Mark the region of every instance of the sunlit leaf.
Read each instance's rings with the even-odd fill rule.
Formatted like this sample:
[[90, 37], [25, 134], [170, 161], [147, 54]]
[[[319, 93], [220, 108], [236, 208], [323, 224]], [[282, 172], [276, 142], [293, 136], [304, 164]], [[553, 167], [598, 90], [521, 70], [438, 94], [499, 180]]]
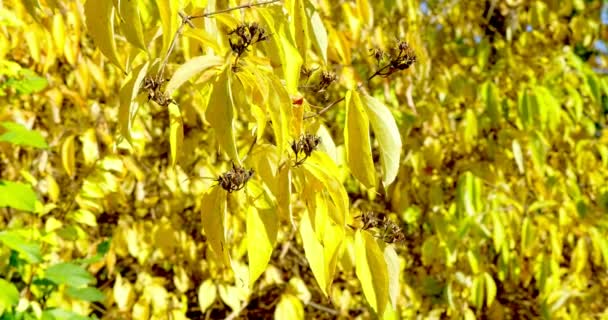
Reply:
[[278, 231], [278, 219], [276, 209], [259, 210], [252, 206], [247, 209], [247, 217], [246, 221], [247, 227], [247, 238], [250, 286], [253, 286], [255, 282], [264, 271], [269, 263], [274, 246], [276, 242]]
[[17, 145], [34, 147], [35, 148], [45, 149], [49, 147], [44, 138], [39, 131], [33, 130], [29, 130], [25, 127], [19, 124], [12, 122], [1, 122], [0, 125], [4, 128], [3, 132], [0, 136], [0, 142], [8, 142]]
[[130, 79], [123, 84], [119, 93], [119, 100], [120, 102], [118, 116], [118, 120], [120, 127], [121, 134], [131, 143], [131, 133], [133, 125], [133, 120], [136, 114], [138, 106], [136, 99], [139, 93], [144, 80], [148, 72], [149, 62], [146, 62], [139, 66], [132, 71]]
[[121, 28], [126, 39], [133, 45], [145, 51], [146, 47], [140, 13], [140, 0], [119, 0], [119, 14], [122, 20], [121, 23]]
[[399, 296], [401, 287], [400, 286], [400, 269], [399, 257], [393, 246], [386, 246], [384, 249], [384, 258], [386, 262], [387, 266], [387, 270], [389, 285], [389, 294], [390, 302], [393, 308], [397, 308], [397, 300]]
[[484, 272], [485, 293], [486, 297], [486, 307], [490, 307], [496, 298], [497, 290], [496, 284], [494, 280], [490, 274], [486, 272]]
[[397, 175], [400, 163], [400, 158], [402, 147], [401, 136], [394, 118], [388, 108], [374, 97], [363, 94], [361, 98], [362, 103], [366, 111], [379, 146], [380, 152], [380, 159], [382, 167], [382, 172], [383, 176], [382, 181], [385, 187], [389, 186], [395, 179]]
[[200, 286], [198, 290], [198, 302], [202, 313], [205, 313], [210, 306], [216, 301], [217, 297], [217, 288], [211, 279], [206, 279]]
[[234, 133], [234, 101], [231, 86], [232, 76], [229, 67], [226, 67], [223, 73], [215, 80], [209, 101], [209, 104], [205, 112], [205, 116], [214, 130], [216, 134], [218, 142], [222, 150], [226, 152], [232, 161], [236, 163], [240, 163]]
[[5, 310], [17, 305], [19, 301], [19, 293], [17, 289], [14, 284], [4, 279], [0, 278], [0, 314]]
[[362, 105], [359, 95], [356, 91], [348, 91], [345, 96], [346, 114], [347, 114], [344, 132], [344, 136], [347, 154], [347, 161], [352, 174], [367, 188], [374, 188], [376, 185], [375, 169], [372, 157], [369, 126], [369, 119], [365, 110]]
[[182, 147], [184, 135], [183, 130], [183, 121], [180, 109], [176, 104], [170, 103], [168, 107], [170, 122], [169, 138], [170, 146], [170, 151], [171, 165], [174, 167], [177, 161], [178, 155]]
[[67, 290], [67, 294], [72, 297], [81, 300], [93, 302], [97, 302], [105, 300], [105, 295], [99, 289], [92, 287], [77, 288], [69, 286]]
[[100, 50], [111, 62], [117, 66], [125, 73], [124, 65], [119, 56], [114, 37], [115, 37], [114, 28], [115, 9], [111, 1], [106, 1], [86, 0], [84, 7], [84, 11], [86, 18], [86, 23], [88, 31], [97, 46]]
[[203, 195], [201, 202], [201, 219], [204, 231], [211, 248], [215, 254], [217, 263], [229, 267], [231, 266], [229, 252], [226, 243], [224, 223], [224, 218], [226, 211], [226, 204], [227, 192], [218, 186], [216, 186]]
[[274, 314], [274, 320], [290, 320], [292, 319], [297, 320], [304, 320], [304, 308], [301, 301], [295, 296], [286, 292], [285, 294], [282, 294], [276, 307]]
[[51, 266], [46, 269], [44, 273], [45, 278], [57, 284], [67, 284], [75, 288], [80, 288], [86, 286], [95, 282], [95, 278], [86, 270], [82, 267], [78, 265], [71, 263], [59, 263]]
[[187, 81], [206, 70], [216, 67], [218, 67], [224, 63], [224, 59], [220, 57], [211, 55], [206, 55], [204, 56], [198, 56], [190, 59], [176, 69], [166, 86], [165, 89], [166, 94], [171, 95], [177, 89]]
[[40, 263], [42, 259], [40, 244], [37, 242], [27, 240], [17, 233], [13, 231], [4, 231], [0, 233], [0, 242], [6, 246], [22, 255], [22, 258], [31, 263]]
[[37, 195], [30, 184], [0, 180], [0, 208], [7, 207], [30, 212], [34, 212], [36, 208]]
[[356, 270], [356, 275], [360, 282], [367, 301], [374, 311], [381, 317], [384, 311], [389, 300], [389, 294], [390, 290], [389, 283], [389, 278], [387, 266], [383, 253], [375, 239], [369, 232], [358, 230], [355, 234]]

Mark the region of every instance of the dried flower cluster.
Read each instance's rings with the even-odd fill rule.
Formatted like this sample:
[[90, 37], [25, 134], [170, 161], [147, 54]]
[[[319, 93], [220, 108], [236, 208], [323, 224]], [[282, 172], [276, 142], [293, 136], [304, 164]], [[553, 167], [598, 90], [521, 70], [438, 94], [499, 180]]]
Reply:
[[248, 170], [243, 167], [233, 164], [232, 165], [232, 169], [219, 176], [217, 180], [219, 184], [222, 188], [230, 193], [236, 191], [243, 189], [248, 181], [252, 177], [254, 173], [253, 169]]
[[361, 221], [363, 225], [360, 229], [365, 230], [375, 229], [376, 231], [375, 236], [382, 239], [384, 242], [389, 243], [403, 242], [405, 238], [405, 235], [401, 229], [396, 223], [389, 219], [386, 215], [382, 213], [368, 212], [363, 212], [362, 214], [356, 217]]
[[164, 107], [169, 105], [169, 103], [175, 103], [175, 100], [171, 99], [167, 94], [163, 92], [162, 88], [162, 84], [168, 80], [164, 79], [158, 80], [150, 76], [146, 76], [141, 90], [146, 92], [147, 94], [148, 101], [152, 100], [159, 105]]
[[[255, 22], [251, 23], [245, 23], [238, 25], [235, 29], [230, 31], [228, 34], [234, 36], [231, 38], [229, 38], [229, 43], [231, 48], [233, 52], [240, 56], [247, 51], [248, 47], [256, 43], [267, 40], [269, 36], [264, 28], [261, 27]], [[233, 42], [233, 37], [235, 39]]]
[[[398, 41], [396, 45], [388, 53], [382, 50], [377, 48], [372, 49], [371, 57], [372, 55], [377, 61], [379, 68], [369, 79], [370, 79], [377, 75], [387, 77], [398, 71], [408, 69], [412, 64], [416, 62], [416, 54], [406, 41]], [[385, 61], [389, 61], [384, 66], [380, 67]]]
[[[300, 137], [300, 139], [291, 143], [291, 148], [294, 153], [296, 158], [295, 162], [295, 166], [301, 165], [312, 153], [317, 148], [321, 141], [320, 137], [310, 134], [305, 134]], [[304, 154], [304, 158], [298, 160], [298, 156], [302, 153]]]

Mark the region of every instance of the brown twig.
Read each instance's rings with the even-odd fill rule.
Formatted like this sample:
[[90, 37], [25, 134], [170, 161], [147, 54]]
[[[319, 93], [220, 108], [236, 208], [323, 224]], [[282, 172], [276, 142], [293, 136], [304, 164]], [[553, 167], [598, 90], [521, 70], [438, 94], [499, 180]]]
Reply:
[[337, 104], [341, 102], [346, 98], [344, 97], [341, 98], [331, 103], [327, 106], [319, 111], [319, 112], [309, 115], [303, 117], [304, 120], [319, 116], [323, 114], [329, 110], [331, 108]]
[[266, 5], [282, 1], [280, 0], [268, 0], [270, 1], [266, 1], [255, 3], [250, 3], [242, 5], [224, 9], [199, 15], [188, 16], [191, 19], [204, 18], [209, 17], [213, 15], [224, 13], [240, 9], [249, 8]]

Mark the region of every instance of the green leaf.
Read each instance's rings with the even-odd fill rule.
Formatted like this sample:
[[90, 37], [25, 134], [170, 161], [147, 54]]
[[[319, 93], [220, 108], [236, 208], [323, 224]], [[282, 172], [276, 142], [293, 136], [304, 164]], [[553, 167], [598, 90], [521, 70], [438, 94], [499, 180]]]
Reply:
[[34, 74], [26, 73], [22, 78], [18, 79], [8, 79], [0, 88], [5, 87], [9, 87], [13, 88], [20, 94], [30, 94], [37, 93], [43, 90], [48, 86], [48, 82], [46, 78], [38, 76]]
[[484, 279], [483, 275], [480, 274], [474, 278], [472, 285], [470, 289], [470, 300], [473, 305], [478, 309], [481, 309], [483, 305], [484, 301]]
[[0, 278], [0, 316], [3, 311], [17, 305], [19, 301], [19, 292], [14, 284], [4, 279]]
[[267, 210], [257, 209], [253, 206], [247, 207], [247, 217], [246, 222], [249, 269], [249, 282], [252, 289], [258, 278], [266, 269], [271, 257], [277, 237], [279, 225], [279, 221], [276, 208]]
[[493, 82], [488, 81], [484, 83], [481, 87], [481, 99], [485, 105], [485, 111], [494, 126], [498, 125], [500, 118], [500, 110], [498, 93], [498, 89]]
[[356, 273], [357, 276], [360, 281], [363, 291], [367, 301], [380, 318], [381, 318], [389, 300], [389, 292], [390, 292], [388, 271], [386, 262], [383, 253], [375, 239], [369, 232], [357, 230], [355, 234]]
[[112, 63], [119, 67], [124, 72], [126, 72], [117, 51], [115, 40], [114, 23], [115, 10], [112, 1], [103, 1], [87, 0], [84, 5], [84, 10], [88, 32], [92, 37], [95, 44], [100, 50], [110, 61]]
[[86, 270], [81, 266], [71, 263], [59, 263], [53, 265], [46, 269], [45, 274], [45, 278], [59, 285], [64, 284], [77, 288], [86, 286], [95, 282], [95, 278]]
[[496, 283], [490, 274], [486, 272], [484, 272], [485, 281], [486, 305], [489, 308], [492, 304], [496, 297], [497, 291]]
[[191, 58], [183, 64], [179, 66], [165, 87], [165, 91], [168, 96], [172, 95], [174, 91], [183, 85], [187, 81], [191, 79], [195, 76], [207, 70], [221, 66], [225, 60], [221, 57], [212, 55], [205, 55]]
[[36, 211], [37, 196], [31, 186], [31, 185], [19, 182], [13, 182], [4, 180], [0, 180], [0, 207], [9, 207], [14, 209], [32, 212]]
[[67, 287], [67, 294], [72, 297], [81, 300], [93, 302], [97, 302], [105, 300], [105, 295], [99, 290], [97, 288], [91, 287], [76, 288], [71, 286]]
[[215, 254], [218, 264], [230, 267], [231, 265], [228, 249], [226, 244], [224, 224], [224, 218], [226, 210], [226, 206], [227, 192], [218, 186], [215, 186], [208, 192], [204, 194], [201, 200], [201, 216], [202, 226], [208, 241], [212, 250]]
[[359, 95], [356, 91], [348, 91], [345, 96], [346, 112], [346, 120], [344, 134], [347, 158], [347, 162], [351, 172], [366, 188], [376, 188], [376, 178], [374, 165], [372, 155], [369, 126], [369, 119], [365, 110], [362, 105]]
[[465, 214], [469, 216], [474, 216], [480, 212], [482, 207], [481, 200], [481, 180], [475, 176], [470, 172], [465, 172], [459, 179], [457, 187], [458, 206], [458, 210], [461, 214]]
[[90, 318], [73, 312], [57, 308], [52, 309], [47, 309], [42, 312], [41, 320], [90, 320]]
[[380, 151], [380, 161], [382, 166], [383, 176], [382, 180], [385, 187], [388, 187], [395, 179], [399, 170], [401, 150], [402, 150], [402, 143], [399, 130], [396, 124], [395, 120], [390, 111], [385, 105], [373, 97], [365, 94], [361, 98], [367, 114], [370, 120]]
[[215, 131], [220, 148], [224, 150], [234, 163], [240, 164], [234, 133], [234, 102], [231, 87], [231, 67], [226, 67], [214, 83], [208, 106], [205, 112], [205, 117]]
[[36, 242], [29, 241], [14, 231], [4, 231], [0, 233], [0, 241], [5, 245], [11, 249], [19, 253], [22, 257], [24, 259], [30, 263], [39, 263], [42, 261], [42, 257], [40, 248], [40, 244]]
[[1, 122], [0, 124], [6, 131], [0, 135], [0, 142], [8, 142], [17, 145], [35, 147], [33, 148], [47, 149], [48, 145], [45, 140], [43, 136], [39, 132], [34, 130], [30, 130], [23, 126], [19, 124], [12, 122]]

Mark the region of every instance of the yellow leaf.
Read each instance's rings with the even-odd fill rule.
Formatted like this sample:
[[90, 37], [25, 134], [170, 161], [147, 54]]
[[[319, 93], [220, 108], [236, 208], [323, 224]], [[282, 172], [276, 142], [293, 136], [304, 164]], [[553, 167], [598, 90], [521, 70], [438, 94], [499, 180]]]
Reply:
[[308, 22], [312, 37], [312, 42], [314, 46], [319, 52], [322, 58], [324, 63], [327, 64], [328, 33], [319, 14], [309, 0], [305, 0], [306, 2], [306, 10], [309, 17]]
[[374, 237], [369, 232], [357, 230], [355, 234], [356, 270], [356, 274], [361, 284], [362, 289], [367, 301], [380, 318], [381, 318], [389, 300], [389, 281], [387, 265], [384, 259], [383, 253]]
[[175, 166], [177, 159], [179, 150], [180, 150], [183, 143], [183, 120], [181, 114], [180, 107], [173, 103], [170, 103], [168, 107], [169, 114], [170, 118], [170, 140], [169, 138], [170, 146], [171, 166]]
[[63, 16], [59, 14], [53, 15], [53, 21], [52, 30], [53, 38], [56, 50], [58, 55], [63, 56], [66, 42], [66, 31], [65, 24], [63, 20]]
[[99, 159], [99, 151], [96, 134], [96, 130], [93, 128], [88, 128], [79, 138], [82, 145], [82, 151], [85, 165], [88, 166], [92, 165], [95, 161]]
[[306, 57], [307, 51], [310, 46], [311, 40], [310, 42], [308, 19], [306, 15], [305, 8], [305, 0], [293, 0], [293, 2], [290, 1], [289, 6], [286, 0], [285, 6], [289, 8], [290, 12], [289, 12], [292, 17], [290, 20], [292, 30], [294, 33], [296, 45], [298, 50], [300, 54], [303, 59], [303, 63], [306, 63]]
[[359, 11], [359, 15], [363, 23], [368, 27], [369, 27], [373, 26], [374, 18], [372, 8], [368, 0], [357, 0], [356, 3], [356, 7]]
[[118, 118], [120, 126], [121, 133], [131, 144], [132, 140], [131, 135], [133, 120], [137, 111], [138, 105], [136, 101], [136, 98], [139, 93], [140, 89], [149, 67], [149, 62], [146, 62], [133, 70], [131, 77], [128, 81], [124, 83], [119, 92], [119, 101], [120, 101]]
[[75, 136], [70, 134], [64, 141], [61, 148], [61, 157], [63, 166], [67, 173], [70, 177], [74, 177], [75, 173], [75, 151], [74, 140]]
[[217, 298], [217, 289], [215, 285], [211, 279], [206, 279], [200, 286], [198, 290], [198, 299], [200, 310], [204, 314], [210, 306], [214, 303]]
[[486, 306], [489, 308], [492, 304], [495, 299], [497, 293], [497, 289], [496, 284], [494, 280], [490, 274], [486, 272], [484, 272], [485, 281], [486, 299]]
[[231, 85], [232, 76], [230, 71], [231, 67], [226, 67], [224, 71], [215, 81], [213, 87], [209, 101], [209, 104], [205, 112], [206, 119], [210, 123], [216, 134], [218, 143], [220, 146], [236, 164], [240, 164], [240, 160], [238, 155], [234, 133], [234, 102], [232, 94]]
[[291, 197], [291, 185], [292, 183], [290, 166], [284, 166], [279, 170], [277, 188], [278, 190], [276, 195], [278, 206], [279, 211], [282, 217], [289, 219], [293, 226], [295, 226], [295, 222], [293, 221], [293, 217]]
[[322, 184], [330, 196], [335, 209], [330, 211], [330, 218], [339, 225], [344, 227], [349, 213], [348, 208], [348, 196], [342, 184], [335, 175], [339, 170], [335, 163], [331, 160], [327, 154], [320, 152], [313, 152], [311, 156], [305, 161], [302, 167], [308, 175], [317, 180]]
[[53, 177], [52, 175], [47, 175], [46, 178], [47, 185], [49, 198], [50, 198], [51, 202], [57, 202], [59, 196], [60, 190], [59, 186], [56, 181]]
[[308, 213], [304, 213], [301, 219], [299, 229], [303, 244], [305, 254], [313, 274], [318, 283], [318, 284], [325, 296], [328, 296], [328, 288], [330, 285], [332, 279], [327, 278], [326, 267], [325, 268], [326, 262], [324, 256], [324, 249], [322, 243], [319, 242], [315, 233]]
[[363, 94], [361, 99], [370, 121], [380, 150], [380, 161], [382, 166], [383, 176], [382, 180], [385, 187], [389, 186], [395, 179], [399, 169], [402, 144], [399, 130], [396, 124], [395, 120], [390, 111], [385, 105], [373, 97]]
[[144, 38], [143, 29], [140, 14], [139, 0], [119, 0], [119, 14], [122, 19], [121, 28], [126, 39], [133, 45], [145, 51], [147, 50]]
[[512, 149], [514, 158], [520, 174], [523, 174], [525, 171], [523, 155], [521, 147], [519, 143], [515, 138], [512, 142]]
[[345, 96], [346, 112], [346, 121], [344, 133], [348, 165], [353, 175], [367, 188], [376, 188], [376, 180], [375, 169], [372, 156], [368, 116], [361, 103], [359, 95], [356, 91], [348, 91]]
[[180, 20], [178, 14], [178, 10], [179, 0], [155, 0], [156, 4], [158, 8], [160, 16], [162, 29], [162, 55], [166, 54], [168, 50], [172, 40], [179, 26]]
[[216, 39], [209, 34], [206, 30], [198, 29], [187, 29], [183, 34], [184, 36], [197, 41], [203, 46], [210, 47], [215, 53], [220, 52], [220, 47]]
[[270, 32], [273, 36], [267, 41], [263, 42], [263, 45], [266, 49], [266, 53], [273, 63], [274, 66], [281, 66], [282, 78], [285, 79], [287, 89], [289, 94], [296, 94], [300, 72], [300, 68], [303, 63], [303, 60], [298, 51], [292, 38], [285, 21], [288, 21], [283, 12], [281, 6], [273, 6], [258, 10], [268, 27]]
[[123, 280], [120, 274], [117, 274], [113, 289], [113, 297], [119, 310], [124, 311], [128, 310], [133, 303], [135, 298], [132, 285], [127, 279]]
[[274, 314], [274, 320], [304, 320], [304, 309], [301, 301], [297, 297], [292, 294], [288, 293], [283, 293], [276, 307]]
[[249, 281], [251, 289], [258, 278], [266, 269], [276, 242], [278, 230], [278, 220], [276, 208], [262, 210], [258, 210], [253, 206], [248, 206], [247, 213], [247, 241], [249, 268]]
[[86, 19], [87, 28], [96, 45], [107, 58], [124, 72], [125, 70], [117, 51], [114, 35], [114, 16], [115, 10], [111, 1], [87, 0], [84, 6]]
[[291, 119], [292, 119], [291, 100], [285, 88], [281, 83], [279, 79], [272, 75], [267, 79], [269, 79], [271, 94], [269, 96], [267, 108], [272, 122], [272, 127], [274, 132], [278, 155], [282, 157], [283, 154], [289, 139], [289, 127]]
[[174, 73], [170, 80], [165, 87], [165, 91], [167, 95], [170, 95], [177, 89], [187, 81], [196, 75], [208, 69], [216, 67], [221, 65], [224, 61], [224, 59], [220, 57], [211, 55], [205, 55], [192, 58], [180, 66]]
[[224, 219], [226, 208], [227, 192], [218, 186], [214, 187], [201, 198], [201, 218], [203, 229], [207, 237], [208, 242], [217, 259], [217, 263], [226, 267], [231, 267], [229, 252], [226, 243], [224, 225]]

